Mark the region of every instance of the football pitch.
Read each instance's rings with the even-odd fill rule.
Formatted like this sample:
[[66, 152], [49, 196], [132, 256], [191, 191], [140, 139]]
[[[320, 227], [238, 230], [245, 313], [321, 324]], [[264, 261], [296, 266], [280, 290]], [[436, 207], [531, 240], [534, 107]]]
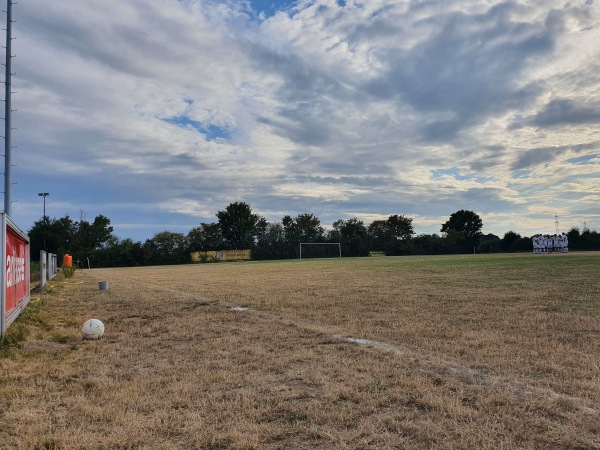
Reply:
[[[43, 295], [33, 293], [27, 312], [10, 329], [17, 346], [3, 345], [0, 356], [0, 448], [13, 449], [420, 449], [497, 449], [502, 448], [599, 449], [600, 441], [600, 252], [554, 255], [527, 254], [357, 258], [207, 264], [116, 269], [96, 269], [77, 272], [73, 278], [52, 281]], [[107, 330], [99, 341], [82, 341], [80, 327], [89, 318], [102, 319]], [[108, 291], [99, 290], [98, 281], [108, 281]]]

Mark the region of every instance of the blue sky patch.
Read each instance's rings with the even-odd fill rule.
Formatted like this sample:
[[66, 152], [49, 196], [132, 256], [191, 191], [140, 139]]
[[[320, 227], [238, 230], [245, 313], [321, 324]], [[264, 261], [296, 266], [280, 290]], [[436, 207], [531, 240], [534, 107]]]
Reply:
[[458, 180], [462, 181], [472, 179], [473, 177], [464, 176], [460, 174], [460, 169], [456, 167], [453, 167], [445, 169], [436, 169], [432, 170], [432, 175], [433, 179], [439, 179], [445, 175], [449, 175]]
[[474, 181], [479, 183], [483, 183], [489, 179], [488, 177], [480, 176], [472, 174], [473, 175], [465, 175], [461, 174], [461, 170], [457, 167], [450, 167], [452, 168], [440, 169], [436, 169], [432, 170], [432, 178], [436, 180], [448, 175], [459, 181]]
[[200, 122], [192, 120], [186, 116], [178, 116], [171, 118], [163, 119], [165, 122], [173, 124], [183, 128], [192, 127], [205, 136], [207, 141], [213, 141], [219, 139], [227, 139], [231, 138], [231, 131], [227, 128], [211, 124], [204, 124]]
[[210, 124], [204, 127], [204, 133], [209, 141], [220, 139], [231, 139], [231, 132], [229, 129]]
[[593, 155], [589, 155], [578, 157], [568, 159], [568, 160], [565, 161], [572, 164], [583, 165], [588, 164], [592, 159], [596, 159], [600, 157], [600, 155], [596, 154]]
[[523, 170], [517, 170], [513, 172], [512, 177], [514, 179], [524, 179], [530, 177], [530, 171], [528, 170]]
[[287, 10], [293, 5], [297, 3], [296, 1], [291, 1], [283, 0], [285, 1], [267, 0], [251, 0], [250, 3], [253, 10], [257, 13], [263, 13], [266, 18], [273, 16], [278, 12]]

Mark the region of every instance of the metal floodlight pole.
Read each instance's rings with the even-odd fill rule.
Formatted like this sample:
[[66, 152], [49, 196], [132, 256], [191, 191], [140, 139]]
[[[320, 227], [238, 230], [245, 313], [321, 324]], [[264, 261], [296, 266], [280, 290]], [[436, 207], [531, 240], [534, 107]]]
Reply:
[[46, 205], [45, 207], [46, 201], [46, 197], [50, 195], [49, 193], [45, 192], [43, 193], [38, 193], [38, 196], [42, 196], [43, 198], [43, 246], [44, 252], [46, 249]]
[[11, 51], [12, 31], [12, 0], [7, 0], [7, 10], [6, 37], [5, 90], [5, 180], [4, 203], [4, 211], [7, 216], [11, 216], [12, 203], [11, 198], [11, 145], [11, 63], [12, 55]]

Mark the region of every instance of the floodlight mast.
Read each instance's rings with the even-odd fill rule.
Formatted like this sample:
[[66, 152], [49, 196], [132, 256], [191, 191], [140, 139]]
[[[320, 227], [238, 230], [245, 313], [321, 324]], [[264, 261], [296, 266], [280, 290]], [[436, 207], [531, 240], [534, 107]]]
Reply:
[[11, 216], [12, 203], [11, 198], [11, 170], [12, 166], [11, 161], [11, 78], [11, 63], [12, 55], [11, 51], [12, 31], [12, 0], [7, 0], [7, 7], [6, 38], [5, 87], [5, 131], [4, 135], [5, 139], [5, 169], [4, 212], [7, 216]]
[[43, 219], [42, 217], [43, 223], [43, 232], [44, 236], [43, 237], [43, 250], [46, 251], [46, 197], [50, 195], [49, 193], [45, 192], [43, 193], [38, 193], [38, 197], [39, 196], [43, 197]]

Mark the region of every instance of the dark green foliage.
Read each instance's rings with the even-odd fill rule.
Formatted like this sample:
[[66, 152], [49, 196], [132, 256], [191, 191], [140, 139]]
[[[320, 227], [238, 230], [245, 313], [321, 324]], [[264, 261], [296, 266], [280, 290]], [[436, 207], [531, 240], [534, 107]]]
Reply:
[[288, 243], [286, 239], [285, 231], [283, 225], [279, 223], [266, 223], [264, 227], [261, 227], [259, 235], [257, 237], [257, 242], [252, 253], [253, 259], [260, 260], [266, 260], [285, 259], [290, 258], [290, 251]]
[[368, 256], [369, 250], [369, 238], [368, 231], [363, 222], [356, 218], [345, 220], [339, 220], [333, 223], [333, 230], [330, 234], [330, 242], [340, 242], [342, 249], [342, 255], [347, 257], [360, 256]]
[[320, 219], [312, 214], [303, 213], [293, 218], [288, 215], [284, 216], [282, 220], [282, 224], [284, 235], [285, 254], [290, 258], [295, 258], [299, 256], [299, 243], [322, 242], [326, 241], [324, 235], [325, 231], [320, 222]]
[[181, 233], [176, 233], [164, 231], [156, 234], [153, 238], [146, 241], [143, 246], [145, 262], [146, 264], [155, 265], [180, 264], [189, 262], [189, 254], [186, 236]]
[[586, 229], [580, 233], [579, 228], [572, 228], [567, 234], [569, 241], [569, 248], [573, 250], [600, 250], [600, 233]]
[[479, 215], [472, 211], [461, 210], [452, 214], [447, 222], [442, 225], [441, 232], [448, 232], [452, 230], [463, 234], [466, 239], [478, 238], [482, 235], [481, 231], [483, 223]]
[[499, 237], [498, 239], [481, 241], [477, 247], [477, 253], [498, 253], [502, 252], [502, 241]]
[[436, 234], [426, 235], [428, 234], [424, 234], [417, 236], [414, 240], [414, 245], [417, 250], [415, 254], [432, 254], [430, 255], [442, 254], [446, 252], [446, 244], [445, 239]]
[[[116, 267], [190, 263], [190, 252], [232, 249], [251, 249], [254, 260], [298, 258], [300, 243], [341, 243], [342, 257], [367, 256], [370, 251], [383, 252], [387, 255], [431, 255], [463, 253], [532, 252], [532, 243], [530, 237], [524, 237], [513, 231], [506, 232], [502, 239], [492, 234], [483, 235], [481, 231], [483, 224], [480, 217], [472, 211], [461, 210], [451, 215], [447, 222], [442, 225], [444, 236], [424, 234], [414, 236], [413, 219], [400, 215], [393, 215], [384, 220], [376, 220], [367, 226], [356, 218], [335, 221], [331, 231], [326, 233], [319, 218], [309, 213], [283, 217], [281, 222], [270, 223], [252, 211], [246, 203], [238, 202], [217, 213], [218, 223], [202, 223], [186, 234], [165, 231], [158, 233], [143, 243], [115, 237], [109, 219], [100, 214], [92, 223], [87, 222], [83, 214], [79, 221], [73, 221], [68, 215], [59, 219], [43, 218], [36, 222], [29, 232], [32, 261], [37, 261], [45, 237], [47, 251], [57, 254], [60, 262], [65, 253], [72, 253], [74, 262], [79, 261], [80, 266], [87, 267], [89, 257], [90, 267]], [[570, 250], [600, 250], [600, 233], [593, 231], [574, 228], [568, 232]], [[333, 246], [307, 246], [303, 257], [338, 257], [338, 249]]]
[[198, 227], [193, 228], [187, 235], [187, 239], [190, 252], [199, 251], [203, 251], [220, 250], [224, 248], [223, 237], [221, 231], [221, 225], [218, 223], [203, 223]]
[[473, 252], [475, 247], [478, 243], [482, 235], [481, 231], [483, 223], [479, 215], [472, 211], [461, 210], [452, 214], [447, 222], [442, 225], [441, 232], [446, 233], [446, 238], [448, 241], [450, 253], [469, 253]]
[[261, 221], [265, 221], [259, 215], [252, 213], [251, 207], [245, 203], [241, 202], [238, 202], [229, 204], [226, 209], [217, 213], [224, 246], [228, 249], [250, 249], [254, 247], [256, 237], [259, 235]]
[[51, 219], [47, 216], [36, 222], [29, 232], [30, 244], [30, 255], [32, 260], [39, 260], [39, 253], [43, 248], [45, 238], [47, 251], [58, 255], [60, 262], [65, 253], [73, 254], [73, 261], [83, 260], [101, 248], [111, 239], [113, 230], [109, 219], [102, 215], [97, 216], [93, 223], [88, 223], [83, 215], [78, 222], [74, 222], [68, 215], [59, 219]]
[[[105, 246], [94, 254], [90, 263], [92, 267], [126, 267], [139, 266], [144, 264], [144, 252], [143, 245], [139, 242], [135, 242], [129, 238], [121, 240], [113, 236]], [[83, 265], [87, 268], [87, 260]]]
[[401, 215], [393, 215], [384, 220], [379, 220], [375, 221], [369, 225], [368, 230], [371, 250], [384, 252], [388, 255], [395, 255], [412, 254], [412, 249], [413, 245], [410, 241], [414, 233], [412, 222], [414, 220]]
[[65, 278], [69, 278], [73, 277], [77, 269], [77, 267], [75, 266], [63, 266], [61, 270]]
[[510, 251], [511, 247], [522, 237], [520, 235], [512, 231], [507, 231], [501, 241], [501, 247], [502, 251], [506, 252]]

